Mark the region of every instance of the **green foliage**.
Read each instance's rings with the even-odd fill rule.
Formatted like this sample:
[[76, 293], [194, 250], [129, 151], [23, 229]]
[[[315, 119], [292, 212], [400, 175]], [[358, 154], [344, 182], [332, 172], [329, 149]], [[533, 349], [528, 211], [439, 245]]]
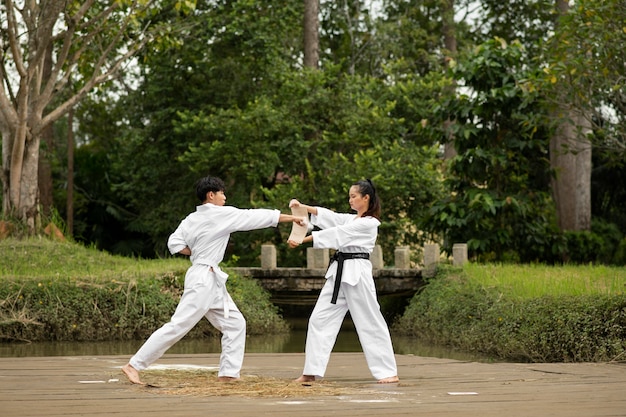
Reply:
[[[0, 340], [51, 340], [78, 341], [143, 339], [169, 320], [175, 309], [184, 286], [184, 274], [188, 262], [181, 260], [135, 260], [111, 255], [69, 243], [55, 243], [44, 240], [2, 240], [0, 244], [0, 256], [7, 261], [0, 270]], [[246, 318], [248, 335], [287, 332], [287, 326], [270, 300], [269, 295], [256, 281], [231, 274], [227, 287], [234, 300]], [[199, 337], [206, 334], [214, 335], [218, 332], [204, 320], [190, 332], [189, 337]]]
[[484, 353], [508, 360], [536, 362], [568, 362], [607, 361], [623, 355], [626, 350], [626, 297], [623, 291], [619, 294], [549, 295], [527, 298], [519, 298], [502, 286], [488, 287], [478, 285], [470, 278], [457, 269], [447, 269], [431, 280], [424, 290], [413, 298], [404, 315], [393, 327], [396, 331], [417, 336], [425, 340], [448, 345], [464, 350]]
[[564, 236], [567, 247], [565, 255], [566, 257], [566, 261], [576, 263], [596, 262], [603, 251], [603, 239], [596, 234], [590, 231], [565, 231]]
[[473, 9], [473, 13], [481, 16], [472, 23], [477, 27], [469, 33], [477, 45], [495, 37], [502, 38], [508, 42], [519, 41], [533, 57], [541, 53], [541, 43], [549, 33], [554, 31], [555, 0], [515, 0], [504, 2], [497, 0], [481, 0], [477, 7]]
[[[375, 17], [364, 3], [322, 2], [320, 10], [320, 70], [301, 69], [302, 1], [290, 0], [277, 7], [270, 1], [198, 2], [194, 10], [189, 2], [172, 4], [150, 18], [163, 24], [163, 37], [141, 56], [136, 90], [121, 90], [110, 84], [77, 110], [84, 145], [77, 151], [76, 230], [78, 239], [111, 251], [136, 256], [167, 256], [166, 238], [183, 216], [195, 208], [194, 181], [203, 174], [219, 175], [227, 181], [228, 204], [243, 207], [276, 207], [285, 211], [291, 197], [345, 211], [347, 186], [359, 178], [374, 178], [384, 198], [381, 238], [387, 258], [394, 245], [409, 244], [417, 248], [426, 237], [442, 242], [447, 251], [456, 242], [468, 242], [473, 255], [481, 259], [560, 262], [567, 244], [556, 228], [549, 188], [546, 109], [540, 106], [538, 96], [562, 99], [553, 88], [574, 86], [569, 93], [588, 98], [589, 85], [602, 85], [593, 96], [594, 106], [604, 103], [616, 113], [617, 124], [598, 114], [595, 135], [604, 145], [619, 143], [622, 112], [616, 109], [623, 91], [620, 41], [618, 0], [600, 3], [583, 0], [559, 26], [566, 33], [553, 57], [541, 56], [540, 50], [553, 51], [538, 41], [554, 31], [553, 4], [543, 1], [505, 3], [487, 0], [479, 5], [481, 28], [470, 32], [471, 21], [455, 22], [459, 50], [479, 41], [485, 44], [451, 61], [441, 42], [443, 4], [434, 0], [384, 2], [384, 12]], [[616, 159], [606, 155], [594, 162], [593, 212], [624, 230], [622, 170]], [[302, 253], [283, 250], [287, 231], [282, 228], [233, 235], [226, 257], [238, 254], [243, 265], [257, 265], [260, 242], [278, 245], [280, 265], [297, 266], [305, 260]], [[459, 153], [443, 175], [433, 149], [452, 133]], [[597, 65], [582, 53], [563, 59], [584, 46], [601, 58]], [[59, 207], [64, 205], [63, 187], [57, 187]], [[454, 69], [447, 75], [441, 72], [448, 61]], [[454, 4], [458, 16], [467, 3]], [[65, 180], [60, 166], [56, 183]], [[550, 63], [540, 74], [532, 69]], [[441, 198], [443, 177], [448, 192]]]
[[422, 227], [436, 236], [442, 234], [445, 250], [450, 252], [453, 243], [466, 242], [472, 255], [502, 260], [512, 256], [522, 261], [553, 261], [561, 250], [554, 221], [554, 214], [548, 189], [550, 176], [548, 156], [548, 135], [538, 119], [539, 109], [533, 94], [525, 90], [524, 50], [519, 43], [507, 44], [500, 38], [485, 43], [461, 58], [452, 71], [454, 78], [463, 83], [466, 93], [435, 107], [441, 121], [450, 120], [457, 156], [450, 161], [445, 181], [449, 195], [433, 204]]
[[596, 1], [592, 0], [578, 0], [571, 7], [570, 11], [559, 18], [557, 29], [547, 45], [542, 43], [544, 70], [541, 76], [536, 79], [537, 87], [550, 105], [557, 107], [565, 103], [571, 108], [591, 116], [588, 121], [593, 124], [594, 133], [589, 138], [594, 145], [594, 153], [601, 154], [608, 160], [623, 162], [626, 142], [626, 110], [623, 105], [626, 92], [626, 70], [624, 63], [622, 46], [626, 41], [626, 34], [623, 23], [626, 19], [626, 11], [623, 0]]
[[614, 260], [614, 264], [619, 265], [626, 266], [626, 237], [619, 242], [619, 243], [615, 253]]
[[564, 236], [566, 244], [566, 250], [564, 254], [565, 260], [572, 263], [589, 263], [620, 264], [616, 258], [616, 254], [619, 244], [622, 239], [623, 235], [616, 225], [607, 223], [600, 220], [593, 220], [591, 231], [565, 231]]
[[[374, 38], [373, 42], [378, 42], [379, 56], [384, 58], [385, 65], [393, 68], [394, 71], [410, 77], [412, 75], [425, 76], [432, 72], [441, 72], [442, 62], [440, 54], [433, 52], [443, 47], [441, 38], [442, 28], [442, 2], [435, 0], [399, 1], [393, 0], [384, 2], [386, 17], [379, 22], [376, 31], [382, 35]], [[466, 37], [463, 31], [458, 30], [459, 34], [458, 39], [461, 45]]]
[[[347, 210], [347, 191], [352, 183], [361, 178], [371, 178], [377, 185], [382, 198], [385, 217], [381, 232], [383, 249], [390, 251], [398, 244], [417, 244], [423, 240], [414, 227], [416, 220], [423, 216], [425, 206], [440, 195], [439, 164], [435, 147], [419, 144], [430, 143], [431, 130], [421, 127], [420, 121], [426, 117], [426, 108], [409, 108], [413, 96], [428, 96], [435, 88], [443, 88], [432, 78], [419, 82], [414, 79], [391, 91], [386, 90], [380, 81], [361, 76], [346, 77], [330, 69], [325, 72], [307, 71], [282, 74], [283, 85], [279, 95], [259, 98], [242, 109], [236, 108], [211, 113], [189, 112], [182, 115], [176, 129], [188, 136], [206, 137], [212, 139], [189, 149], [180, 160], [196, 169], [209, 167], [214, 171], [222, 172], [235, 183], [234, 187], [245, 191], [255, 206], [277, 207], [286, 210], [290, 199], [296, 197], [305, 202], [343, 211]], [[278, 244], [284, 242], [266, 235], [266, 239]], [[253, 247], [248, 247], [243, 253], [256, 253]], [[264, 194], [259, 196], [254, 190], [262, 187]]]

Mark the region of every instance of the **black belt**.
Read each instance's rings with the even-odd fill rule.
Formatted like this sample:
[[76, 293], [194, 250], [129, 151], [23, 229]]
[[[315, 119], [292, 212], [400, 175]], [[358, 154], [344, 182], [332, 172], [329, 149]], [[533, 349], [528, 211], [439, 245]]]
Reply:
[[334, 288], [331, 300], [332, 305], [336, 303], [341, 282], [342, 273], [344, 260], [349, 259], [369, 259], [369, 253], [348, 253], [336, 251], [330, 260], [329, 268], [333, 261], [337, 261], [338, 264], [336, 274]]

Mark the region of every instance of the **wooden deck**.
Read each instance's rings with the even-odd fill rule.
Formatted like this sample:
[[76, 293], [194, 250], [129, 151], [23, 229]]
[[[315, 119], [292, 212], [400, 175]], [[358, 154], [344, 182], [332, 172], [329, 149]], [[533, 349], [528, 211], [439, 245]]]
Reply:
[[[563, 364], [480, 363], [404, 355], [397, 355], [401, 384], [376, 385], [369, 373], [362, 353], [333, 353], [326, 380], [350, 389], [350, 394], [295, 397], [282, 396], [255, 398], [226, 395], [195, 396], [167, 394], [158, 389], [131, 385], [124, 378], [119, 369], [129, 358], [120, 356], [104, 356], [0, 358], [0, 416], [113, 416], [247, 416], [270, 415], [274, 417], [290, 416], [421, 416], [540, 417], [544, 416], [581, 417], [626, 416], [626, 363]], [[243, 374], [285, 379], [286, 384], [299, 375], [303, 361], [303, 354], [251, 354], [246, 355]], [[174, 367], [190, 365], [216, 367], [220, 356], [216, 354], [203, 355], [166, 355], [156, 364]]]

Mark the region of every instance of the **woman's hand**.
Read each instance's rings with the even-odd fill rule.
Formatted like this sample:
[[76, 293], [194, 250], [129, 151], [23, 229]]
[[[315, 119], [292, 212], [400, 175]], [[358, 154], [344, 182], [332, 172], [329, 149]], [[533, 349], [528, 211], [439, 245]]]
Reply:
[[290, 201], [289, 205], [290, 209], [292, 207], [300, 207], [301, 205], [301, 203], [295, 198]]
[[288, 240], [287, 242], [288, 244], [291, 248], [295, 248], [299, 246], [301, 244], [297, 242], [292, 240]]
[[299, 217], [295, 217], [293, 221], [295, 223], [299, 225], [299, 226], [306, 227], [308, 222], [306, 218]]

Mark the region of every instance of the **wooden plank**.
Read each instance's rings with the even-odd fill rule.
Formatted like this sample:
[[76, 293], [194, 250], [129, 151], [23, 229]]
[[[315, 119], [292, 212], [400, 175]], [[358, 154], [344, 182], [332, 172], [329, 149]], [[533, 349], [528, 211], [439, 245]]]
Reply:
[[[597, 417], [626, 415], [626, 363], [545, 364], [483, 363], [403, 355], [397, 355], [401, 383], [385, 385], [376, 384], [369, 373], [362, 353], [333, 353], [326, 378], [341, 387], [350, 387], [351, 394], [333, 396], [244, 398], [233, 396], [189, 396], [166, 394], [162, 390], [131, 385], [124, 378], [119, 369], [129, 358], [120, 356], [107, 356], [0, 358], [0, 416], [7, 417], [88, 415], [93, 416], [129, 415], [138, 416], [201, 416], [212, 415], [245, 416], [258, 415], [315, 417], [335, 414], [345, 416], [369, 415], [400, 416], [478, 416], [485, 417], [518, 416]], [[286, 383], [299, 375], [303, 361], [303, 354], [256, 354], [246, 354], [243, 374], [285, 379]], [[219, 362], [219, 354], [202, 355], [165, 355], [157, 364], [174, 366], [192, 365], [214, 367]]]

